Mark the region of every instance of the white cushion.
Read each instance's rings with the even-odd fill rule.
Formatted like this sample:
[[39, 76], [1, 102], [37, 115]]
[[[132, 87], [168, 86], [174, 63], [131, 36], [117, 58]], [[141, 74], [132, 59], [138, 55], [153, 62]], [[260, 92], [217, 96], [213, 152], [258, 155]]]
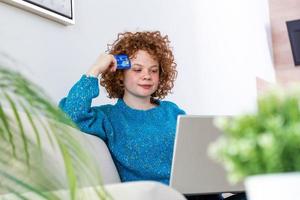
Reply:
[[102, 180], [104, 184], [120, 183], [120, 178], [115, 165], [106, 144], [105, 145], [104, 141], [99, 138], [95, 136], [86, 134], [75, 130], [74, 133], [75, 134], [79, 133], [78, 136], [83, 144], [91, 155], [95, 160], [95, 162], [101, 172]]

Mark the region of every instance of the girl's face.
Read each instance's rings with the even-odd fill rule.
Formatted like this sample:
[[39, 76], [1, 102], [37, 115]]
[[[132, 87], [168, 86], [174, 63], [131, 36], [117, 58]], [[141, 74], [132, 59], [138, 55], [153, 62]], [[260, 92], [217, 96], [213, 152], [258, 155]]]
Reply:
[[129, 95], [133, 97], [144, 98], [150, 98], [153, 93], [157, 90], [159, 82], [159, 65], [158, 61], [154, 60], [150, 54], [143, 50], [139, 50], [131, 60], [131, 68], [127, 70], [124, 71], [124, 80], [123, 80], [125, 88], [125, 95]]

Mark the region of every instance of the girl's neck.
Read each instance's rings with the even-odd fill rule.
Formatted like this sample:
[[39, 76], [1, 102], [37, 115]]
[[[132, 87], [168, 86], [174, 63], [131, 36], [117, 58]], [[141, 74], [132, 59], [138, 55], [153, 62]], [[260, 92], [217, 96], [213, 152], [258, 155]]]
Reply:
[[156, 107], [157, 105], [151, 103], [150, 98], [152, 97], [146, 97], [144, 98], [140, 97], [136, 97], [129, 95], [124, 95], [123, 100], [126, 104], [127, 105], [132, 108], [140, 110], [147, 110]]

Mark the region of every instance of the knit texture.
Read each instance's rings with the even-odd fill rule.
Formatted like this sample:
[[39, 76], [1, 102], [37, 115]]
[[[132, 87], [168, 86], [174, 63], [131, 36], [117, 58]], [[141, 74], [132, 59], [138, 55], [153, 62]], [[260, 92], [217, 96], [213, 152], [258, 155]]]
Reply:
[[127, 106], [123, 99], [119, 99], [115, 105], [106, 105], [91, 107], [92, 99], [99, 95], [99, 88], [98, 79], [93, 77], [88, 77], [83, 75], [79, 81], [72, 87], [67, 97], [63, 98], [59, 104], [60, 108], [73, 120], [81, 131], [98, 136], [105, 141], [110, 151], [122, 181], [153, 180], [168, 184], [169, 182], [172, 159], [174, 141], [176, 129], [177, 117], [179, 115], [185, 114], [184, 110], [179, 109], [177, 105], [168, 101], [158, 101], [158, 106], [148, 110], [138, 110]]

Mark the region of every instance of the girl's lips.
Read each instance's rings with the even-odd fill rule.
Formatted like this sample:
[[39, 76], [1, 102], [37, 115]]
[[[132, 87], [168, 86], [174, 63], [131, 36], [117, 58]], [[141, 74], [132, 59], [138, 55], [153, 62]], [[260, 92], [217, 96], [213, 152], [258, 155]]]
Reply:
[[152, 85], [138, 85], [141, 87], [145, 89], [149, 89], [152, 88]]

